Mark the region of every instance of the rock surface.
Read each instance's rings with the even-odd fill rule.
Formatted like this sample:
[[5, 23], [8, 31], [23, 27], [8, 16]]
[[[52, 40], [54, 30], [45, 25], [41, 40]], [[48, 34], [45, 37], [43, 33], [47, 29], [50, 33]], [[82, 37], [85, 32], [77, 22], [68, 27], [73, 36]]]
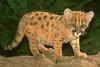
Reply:
[[57, 64], [52, 62], [52, 61], [44, 57], [43, 59], [43, 57], [39, 58], [38, 58], [31, 56], [19, 56], [4, 58], [6, 57], [0, 57], [0, 67], [100, 67], [100, 54], [96, 54], [98, 55], [88, 56], [90, 57], [86, 59], [82, 59], [76, 58], [72, 56], [67, 56], [63, 58], [67, 61], [63, 63], [57, 63]]

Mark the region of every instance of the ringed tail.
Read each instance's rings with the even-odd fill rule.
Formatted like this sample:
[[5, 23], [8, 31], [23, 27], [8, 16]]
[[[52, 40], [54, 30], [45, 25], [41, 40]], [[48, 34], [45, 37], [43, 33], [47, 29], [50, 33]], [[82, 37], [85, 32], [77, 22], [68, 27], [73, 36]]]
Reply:
[[3, 48], [6, 50], [12, 50], [14, 48], [18, 46], [24, 36], [25, 32], [25, 22], [23, 22], [21, 21], [25, 18], [22, 18], [22, 19], [19, 23], [16, 35], [15, 36], [13, 41], [8, 45]]

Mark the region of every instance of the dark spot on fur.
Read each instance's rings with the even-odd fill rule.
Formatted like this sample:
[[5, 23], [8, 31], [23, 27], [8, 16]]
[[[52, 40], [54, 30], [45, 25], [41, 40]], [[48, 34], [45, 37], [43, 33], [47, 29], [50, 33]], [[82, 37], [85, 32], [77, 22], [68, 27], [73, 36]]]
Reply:
[[21, 22], [26, 22], [27, 19], [30, 19], [28, 17], [24, 16], [23, 17], [21, 20]]
[[54, 24], [52, 24], [51, 27], [54, 27]]
[[32, 25], [32, 21], [31, 23], [28, 24]]
[[27, 26], [28, 22], [26, 20], [25, 22], [25, 26]]
[[50, 12], [49, 12], [50, 15], [54, 13]]
[[57, 28], [57, 32], [59, 29], [60, 28]]
[[31, 15], [33, 13], [31, 12], [27, 15]]
[[56, 20], [59, 16], [56, 16], [55, 19]]
[[55, 35], [59, 36], [61, 34], [58, 33]]
[[41, 20], [41, 17], [38, 17], [38, 20]]
[[34, 16], [33, 16], [29, 19], [34, 19]]
[[44, 12], [41, 12], [41, 16], [43, 13]]
[[32, 33], [28, 32], [26, 33], [30, 34]]
[[34, 37], [34, 34], [31, 35]]
[[62, 40], [59, 40], [59, 42], [62, 42]]
[[47, 26], [49, 26], [49, 20], [47, 23]]
[[47, 15], [45, 15], [44, 18], [45, 20], [47, 17]]
[[57, 20], [60, 20], [64, 17], [61, 17]]
[[41, 28], [44, 28], [44, 25], [42, 23]]
[[25, 23], [28, 23], [26, 20]]
[[58, 26], [55, 26], [55, 30], [57, 27]]
[[55, 33], [54, 37], [56, 38], [57, 36]]
[[37, 23], [38, 22], [33, 22], [33, 25], [36, 25]]
[[[60, 44], [58, 42], [55, 44]], [[58, 46], [57, 47], [58, 49]]]
[[40, 13], [36, 13], [35, 16], [38, 16], [39, 14]]
[[[32, 41], [33, 44], [37, 42], [38, 41]], [[33, 47], [33, 49], [34, 49], [34, 48]]]
[[50, 17], [50, 21], [51, 20], [55, 17], [52, 17], [54, 16]]
[[59, 36], [60, 34], [61, 33], [56, 33], [54, 36], [55, 38]]
[[46, 32], [48, 32], [48, 29], [45, 29]]

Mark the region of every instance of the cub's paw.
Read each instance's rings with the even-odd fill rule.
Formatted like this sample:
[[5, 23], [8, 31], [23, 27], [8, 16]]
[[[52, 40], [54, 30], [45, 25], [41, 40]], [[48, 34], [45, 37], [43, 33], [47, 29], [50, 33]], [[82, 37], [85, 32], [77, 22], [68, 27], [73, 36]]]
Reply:
[[88, 58], [88, 55], [85, 53], [81, 52], [77, 55], [75, 55], [76, 57], [81, 58]]
[[38, 55], [34, 55], [33, 57], [35, 60], [39, 60], [46, 57], [45, 56], [44, 54], [36, 54]]
[[55, 59], [55, 63], [65, 63], [65, 61], [64, 57], [59, 57]]
[[44, 54], [49, 55], [53, 55], [54, 54], [54, 50], [50, 48], [49, 47], [48, 51], [45, 51]]
[[53, 61], [54, 61], [55, 57], [55, 54], [53, 49], [48, 49], [48, 51], [45, 51], [43, 54], [48, 58]]

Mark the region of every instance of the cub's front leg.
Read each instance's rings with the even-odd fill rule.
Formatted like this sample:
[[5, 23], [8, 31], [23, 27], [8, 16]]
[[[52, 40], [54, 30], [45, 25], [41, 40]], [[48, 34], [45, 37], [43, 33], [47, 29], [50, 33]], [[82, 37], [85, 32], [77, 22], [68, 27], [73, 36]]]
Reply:
[[71, 46], [72, 46], [75, 57], [86, 58], [88, 57], [86, 53], [80, 51], [80, 43], [79, 36], [78, 38], [70, 42]]
[[64, 62], [65, 61], [62, 55], [62, 42], [58, 41], [60, 40], [55, 40], [54, 43], [53, 47], [55, 54], [56, 58], [55, 62], [57, 63], [60, 62]]

